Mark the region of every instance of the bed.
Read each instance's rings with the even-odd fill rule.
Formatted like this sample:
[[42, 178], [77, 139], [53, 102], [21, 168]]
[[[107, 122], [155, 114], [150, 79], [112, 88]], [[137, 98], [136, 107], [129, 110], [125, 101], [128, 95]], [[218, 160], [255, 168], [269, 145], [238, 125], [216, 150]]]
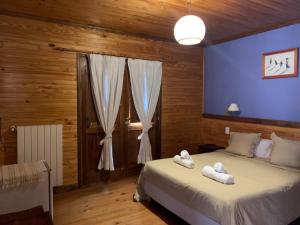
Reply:
[[[273, 225], [284, 225], [288, 224], [300, 216], [300, 170], [284, 167], [276, 166], [265, 161], [232, 154], [222, 150], [216, 152], [194, 155], [192, 157], [196, 165], [194, 169], [188, 169], [173, 162], [172, 158], [151, 161], [147, 162], [140, 175], [135, 195], [135, 199], [139, 201], [152, 198], [159, 203], [189, 223], [195, 225]], [[212, 165], [218, 161], [222, 162], [225, 165], [227, 170], [234, 176], [236, 184], [230, 185], [224, 185], [201, 175], [201, 169], [206, 165]]]
[[0, 215], [17, 212], [29, 209], [38, 206], [42, 206], [43, 210], [49, 212], [52, 216], [53, 212], [53, 196], [50, 172], [50, 168], [46, 162], [42, 162], [45, 166], [41, 177], [38, 182], [36, 182], [8, 189], [2, 189], [0, 184]]

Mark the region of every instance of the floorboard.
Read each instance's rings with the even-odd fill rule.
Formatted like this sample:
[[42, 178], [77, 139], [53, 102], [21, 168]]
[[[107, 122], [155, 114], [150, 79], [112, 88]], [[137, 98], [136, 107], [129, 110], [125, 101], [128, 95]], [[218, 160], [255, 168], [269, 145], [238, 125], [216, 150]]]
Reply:
[[135, 176], [118, 181], [106, 183], [98, 183], [68, 192], [56, 194], [54, 197], [54, 224], [57, 225], [123, 225], [163, 225], [167, 224], [174, 225], [185, 225], [186, 223], [170, 212], [155, 202], [147, 203], [139, 203], [133, 202], [132, 198], [135, 188], [137, 179]]

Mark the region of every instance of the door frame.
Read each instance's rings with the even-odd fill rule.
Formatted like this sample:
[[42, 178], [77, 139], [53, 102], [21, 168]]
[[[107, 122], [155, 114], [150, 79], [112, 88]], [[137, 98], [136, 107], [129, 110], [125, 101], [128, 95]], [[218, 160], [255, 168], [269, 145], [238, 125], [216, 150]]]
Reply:
[[76, 55], [77, 67], [77, 144], [77, 158], [78, 166], [77, 170], [78, 178], [78, 184], [80, 188], [83, 184], [83, 179], [85, 167], [84, 169], [83, 164], [84, 159], [85, 161], [85, 156], [83, 153], [83, 143], [85, 143], [85, 135], [83, 135], [83, 127], [87, 124], [83, 124], [82, 117], [83, 117], [82, 104], [85, 104], [85, 101], [83, 101], [83, 95], [86, 91], [85, 92], [86, 85], [83, 85], [83, 83], [84, 79], [82, 79], [83, 73], [84, 75], [87, 71], [86, 72], [87, 67], [86, 66], [82, 66], [83, 62], [82, 58], [87, 56], [86, 54], [82, 53], [77, 53]]
[[[82, 95], [86, 93], [86, 88], [85, 79], [83, 79], [83, 75], [88, 73], [88, 65], [82, 67], [82, 64], [88, 62], [87, 55], [86, 53], [76, 53], [77, 71], [77, 159], [78, 165], [77, 169], [78, 181], [78, 185], [80, 188], [83, 184], [85, 171], [84, 162], [86, 159], [86, 157], [83, 150], [84, 148], [83, 144], [86, 143], [86, 138], [84, 132], [83, 132], [86, 126], [86, 122], [82, 118], [84, 117], [82, 108], [83, 108], [86, 102], [82, 100], [86, 97]], [[161, 158], [161, 129], [162, 95], [162, 83], [161, 85], [159, 97], [157, 104], [157, 116], [155, 117], [157, 125], [156, 128], [156, 151], [154, 156], [153, 154], [153, 158]], [[123, 145], [127, 147], [126, 143], [127, 139], [125, 138]], [[85, 58], [85, 60], [82, 59]], [[126, 151], [126, 149], [123, 150]]]

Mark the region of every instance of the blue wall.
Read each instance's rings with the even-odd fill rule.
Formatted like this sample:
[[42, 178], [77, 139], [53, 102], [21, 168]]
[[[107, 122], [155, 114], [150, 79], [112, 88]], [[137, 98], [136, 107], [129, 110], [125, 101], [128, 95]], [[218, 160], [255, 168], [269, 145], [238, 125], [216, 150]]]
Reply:
[[205, 70], [204, 75], [204, 112], [210, 114], [225, 115], [227, 110], [228, 105], [232, 102], [238, 103], [241, 111], [240, 117], [244, 117], [268, 119], [292, 121], [300, 121], [300, 80], [299, 76], [294, 78], [282, 78], [262, 80], [262, 54], [274, 51], [282, 50], [290, 48], [295, 48], [300, 46], [300, 24], [296, 24], [278, 29], [254, 35], [220, 44], [206, 47], [204, 51], [204, 66]]

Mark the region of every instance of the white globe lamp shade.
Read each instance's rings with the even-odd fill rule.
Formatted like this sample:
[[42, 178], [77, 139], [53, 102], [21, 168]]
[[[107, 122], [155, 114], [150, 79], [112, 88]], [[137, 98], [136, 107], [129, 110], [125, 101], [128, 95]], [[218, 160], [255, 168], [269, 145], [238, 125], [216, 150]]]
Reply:
[[202, 19], [197, 16], [193, 15], [188, 15], [180, 18], [176, 23], [174, 29], [174, 35], [176, 40], [179, 44], [186, 45], [194, 45], [200, 43], [204, 38], [206, 32], [206, 28], [204, 23]]

